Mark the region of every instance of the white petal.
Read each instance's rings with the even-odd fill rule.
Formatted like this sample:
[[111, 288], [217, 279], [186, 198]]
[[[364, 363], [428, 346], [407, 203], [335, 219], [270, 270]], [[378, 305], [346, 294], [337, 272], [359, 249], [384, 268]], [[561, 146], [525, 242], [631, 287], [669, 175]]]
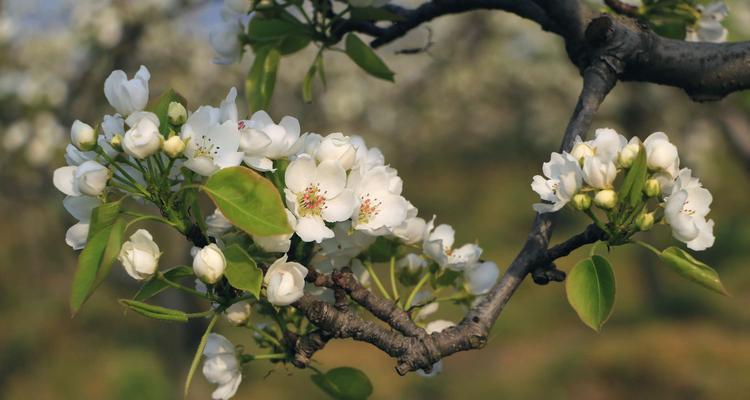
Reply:
[[63, 193], [69, 196], [80, 196], [81, 194], [75, 183], [75, 173], [78, 167], [74, 166], [68, 166], [64, 167], [61, 167], [55, 170], [53, 176], [53, 182], [55, 187]]
[[296, 193], [302, 192], [310, 185], [314, 182], [317, 168], [314, 161], [308, 156], [301, 157], [290, 163], [285, 173], [285, 183], [290, 190]]
[[101, 204], [101, 202], [98, 198], [90, 196], [68, 196], [63, 201], [64, 208], [75, 218], [81, 222], [86, 222], [90, 221], [91, 213], [93, 209]]
[[331, 199], [326, 199], [325, 207], [322, 211], [322, 216], [325, 221], [332, 222], [336, 222], [343, 221], [349, 218], [352, 214], [356, 204], [356, 199], [353, 192], [349, 189], [345, 189], [337, 196]]
[[243, 160], [246, 164], [252, 168], [263, 172], [270, 171], [274, 171], [273, 165], [273, 161], [265, 157], [249, 156], [245, 156]]
[[218, 386], [216, 390], [212, 394], [212, 400], [227, 400], [234, 396], [242, 380], [242, 374], [238, 372], [232, 380], [222, 385]]
[[214, 164], [213, 160], [207, 157], [197, 157], [187, 160], [184, 164], [185, 167], [201, 175], [205, 176], [209, 176], [215, 172], [219, 168]]
[[334, 237], [334, 232], [326, 226], [322, 219], [318, 217], [304, 217], [298, 219], [295, 231], [301, 239], [306, 242], [310, 242], [314, 241], [320, 243], [322, 240]]
[[66, 232], [66, 236], [65, 239], [66, 243], [74, 250], [79, 250], [84, 248], [87, 242], [87, 238], [89, 231], [89, 224], [80, 222], [70, 227]]
[[342, 166], [338, 162], [332, 161], [323, 161], [317, 168], [317, 173], [314, 181], [319, 184], [320, 189], [326, 198], [330, 198], [338, 196], [342, 191], [346, 184], [346, 172]]

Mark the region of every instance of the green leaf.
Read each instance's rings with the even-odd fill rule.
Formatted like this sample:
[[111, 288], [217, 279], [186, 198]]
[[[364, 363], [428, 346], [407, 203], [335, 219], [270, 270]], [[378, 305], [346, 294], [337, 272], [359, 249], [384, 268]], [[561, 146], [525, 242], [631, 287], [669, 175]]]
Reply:
[[221, 211], [235, 226], [252, 235], [265, 236], [288, 234], [293, 231], [288, 223], [285, 207], [277, 190], [271, 182], [252, 170], [244, 167], [231, 167], [220, 170], [211, 175], [202, 188]]
[[589, 259], [582, 260], [571, 270], [566, 279], [566, 290], [568, 301], [584, 323], [598, 332], [611, 314], [615, 298], [615, 277], [611, 266], [606, 259], [595, 254]]
[[394, 74], [376, 53], [358, 37], [351, 33], [346, 36], [345, 43], [345, 50], [347, 55], [359, 66], [371, 75], [386, 80], [394, 82]]
[[627, 200], [640, 199], [642, 187], [645, 182], [645, 178], [647, 171], [646, 155], [645, 148], [641, 145], [637, 156], [627, 173], [618, 191], [618, 198], [620, 202]]
[[384, 8], [378, 7], [353, 7], [350, 12], [350, 20], [367, 21], [400, 21], [404, 18]]
[[335, 399], [340, 400], [363, 400], [368, 398], [373, 392], [373, 387], [368, 377], [361, 371], [357, 369], [349, 367], [339, 367], [331, 370], [323, 374], [317, 374], [310, 376], [313, 382], [324, 391]]
[[97, 288], [104, 280], [108, 275], [111, 268], [118, 256], [123, 243], [123, 238], [126, 226], [126, 222], [124, 218], [118, 217], [110, 230], [106, 247], [100, 263], [99, 270], [93, 288]]
[[720, 280], [718, 273], [712, 268], [691, 256], [689, 253], [680, 248], [672, 246], [662, 251], [659, 257], [680, 275], [696, 283], [717, 293], [730, 296]]
[[245, 83], [247, 100], [251, 112], [253, 112], [267, 108], [270, 102], [274, 89], [279, 62], [282, 55], [278, 49], [270, 47], [264, 47], [257, 50], [253, 63], [250, 69]]
[[[140, 301], [144, 301], [160, 293], [170, 286], [158, 277], [152, 277], [142, 286], [134, 296], [132, 300]], [[192, 268], [188, 266], [178, 266], [163, 272], [164, 277], [168, 280], [173, 281], [173, 282], [182, 278], [195, 276], [194, 275]]]
[[187, 108], [187, 102], [184, 97], [172, 89], [169, 89], [160, 96], [152, 101], [147, 105], [146, 110], [155, 113], [159, 120], [159, 132], [166, 138], [173, 127], [169, 124], [168, 115], [168, 107], [171, 102], [178, 102]]
[[284, 20], [276, 18], [264, 18], [256, 17], [251, 19], [247, 29], [247, 34], [251, 43], [267, 43], [271, 42], [276, 43], [291, 35], [307, 35], [307, 30], [306, 25], [290, 20]]
[[[120, 211], [121, 201], [101, 204], [93, 210], [89, 230], [87, 244], [79, 256], [77, 269], [74, 275], [69, 305], [71, 309], [72, 316], [75, 316], [83, 304], [92, 293], [96, 285], [97, 277], [105, 259], [104, 255], [110, 243], [110, 234]], [[114, 251], [116, 236], [107, 256], [107, 261], [111, 264], [120, 248]], [[109, 270], [109, 265], [104, 268]]]
[[290, 35], [282, 40], [278, 47], [278, 48], [282, 55], [289, 55], [297, 52], [303, 49], [308, 46], [311, 41], [310, 36], [294, 35]]
[[263, 277], [263, 273], [256, 263], [240, 246], [235, 244], [227, 247], [223, 250], [227, 263], [224, 274], [233, 287], [249, 292], [257, 299], [259, 298]]
[[188, 318], [187, 314], [181, 311], [153, 305], [138, 301], [126, 299], [120, 299], [119, 302], [124, 306], [144, 316], [151, 318], [172, 321], [183, 322], [187, 322]]

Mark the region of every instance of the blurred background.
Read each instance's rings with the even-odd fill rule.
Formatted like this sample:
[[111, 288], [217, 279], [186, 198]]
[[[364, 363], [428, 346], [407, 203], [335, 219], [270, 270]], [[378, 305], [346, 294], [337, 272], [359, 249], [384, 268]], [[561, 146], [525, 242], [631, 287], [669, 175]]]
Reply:
[[[0, 399], [178, 399], [202, 327], [200, 321], [181, 326], [124, 314], [115, 300], [131, 296], [137, 287], [118, 267], [75, 320], [70, 318], [67, 301], [77, 255], [64, 243], [64, 231], [75, 222], [61, 207], [63, 196], [51, 185], [51, 172], [62, 164], [70, 124], [77, 118], [92, 124], [111, 111], [102, 92], [103, 81], [112, 69], [125, 69], [130, 76], [142, 63], [150, 68], [152, 97], [171, 86], [185, 96], [191, 105], [218, 104], [232, 85], [241, 90], [252, 55], [246, 54], [241, 65], [214, 66], [207, 33], [219, 20], [220, 1], [158, 0], [0, 0], [0, 327]], [[611, 255], [619, 283], [615, 312], [600, 335], [583, 326], [567, 303], [563, 285], [536, 286], [527, 280], [502, 314], [485, 349], [446, 358], [442, 375], [432, 378], [396, 375], [393, 360], [366, 344], [335, 340], [316, 356], [320, 370], [346, 365], [364, 370], [375, 384], [374, 399], [508, 398], [513, 399], [746, 399], [750, 394], [750, 270], [746, 265], [750, 240], [750, 93], [735, 94], [720, 102], [697, 105], [677, 89], [620, 82], [603, 106], [593, 126], [614, 128], [625, 135], [644, 137], [656, 130], [666, 131], [681, 150], [683, 164], [692, 168], [714, 195], [712, 217], [716, 222], [716, 246], [698, 256], [719, 271], [733, 298], [722, 298], [676, 276], [639, 247], [615, 248]], [[528, 22], [501, 12], [476, 12], [443, 18], [379, 52], [396, 73], [396, 85], [366, 76], [341, 54], [327, 54], [328, 88], [316, 86], [313, 104], [302, 102], [301, 81], [315, 54], [312, 48], [283, 60], [270, 114], [276, 119], [288, 114], [299, 118], [304, 131], [357, 133], [382, 150], [404, 178], [406, 196], [426, 215], [455, 226], [459, 242], [479, 240], [487, 256], [504, 269], [519, 250], [534, 215], [530, 205], [537, 200], [528, 184], [558, 144], [580, 89], [580, 77], [565, 56], [561, 40]], [[237, 399], [327, 398], [309, 381], [310, 371], [258, 362], [247, 367]], [[728, 0], [730, 40], [750, 40], [750, 4]], [[187, 243], [173, 235], [171, 242], [161, 241], [166, 264], [185, 262]], [[586, 220], [563, 211], [553, 242], [583, 229]], [[208, 399], [212, 389], [198, 373], [189, 399]], [[674, 243], [666, 227], [651, 231], [649, 240], [663, 247]], [[399, 48], [422, 46], [431, 38], [429, 51], [414, 55], [395, 54]], [[219, 329], [238, 343], [250, 344], [251, 339], [222, 325]], [[558, 263], [566, 271], [588, 251], [583, 249]], [[457, 321], [461, 312], [444, 306], [440, 316]], [[184, 301], [176, 295], [163, 298], [166, 304]]]

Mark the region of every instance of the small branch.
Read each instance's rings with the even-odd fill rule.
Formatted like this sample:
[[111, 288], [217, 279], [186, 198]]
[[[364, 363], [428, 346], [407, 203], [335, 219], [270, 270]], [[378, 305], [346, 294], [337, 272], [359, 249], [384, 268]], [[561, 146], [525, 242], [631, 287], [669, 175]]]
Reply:
[[631, 17], [637, 17], [641, 15], [639, 7], [631, 4], [625, 3], [619, 0], [604, 0], [604, 3], [609, 7], [615, 12], [619, 14]]

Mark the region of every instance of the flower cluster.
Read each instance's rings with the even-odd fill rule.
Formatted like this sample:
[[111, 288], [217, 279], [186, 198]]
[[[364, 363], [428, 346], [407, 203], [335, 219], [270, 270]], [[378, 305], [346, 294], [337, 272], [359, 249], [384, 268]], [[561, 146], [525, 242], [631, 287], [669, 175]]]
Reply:
[[[687, 244], [690, 249], [703, 250], [714, 245], [713, 220], [707, 219], [713, 197], [688, 168], [680, 168], [680, 160], [676, 146], [670, 142], [666, 134], [659, 132], [652, 134], [642, 142], [636, 136], [629, 140], [612, 129], [597, 129], [594, 140], [584, 141], [577, 136], [571, 152], [552, 153], [550, 160], [543, 164], [543, 175], [534, 176], [531, 186], [544, 202], [533, 205], [538, 213], [556, 212], [569, 203], [576, 210], [585, 211], [607, 234], [611, 244], [624, 244], [635, 232], [649, 230], [656, 223], [662, 222], [669, 225], [675, 238]], [[609, 220], [605, 223], [593, 213], [592, 204], [602, 211]]]
[[[253, 331], [257, 344], [273, 351], [267, 358], [285, 360], [291, 352], [282, 336], [294, 326], [301, 335], [310, 327], [292, 306], [306, 294], [333, 303], [332, 291], [306, 282], [312, 268], [320, 275], [348, 268], [362, 285], [379, 290], [382, 296], [395, 302], [421, 324], [446, 300], [466, 306], [489, 292], [500, 274], [497, 264], [479, 259], [483, 250], [475, 243], [456, 245], [453, 227], [420, 217], [417, 208], [403, 196], [403, 183], [396, 169], [387, 164], [380, 149], [367, 146], [361, 137], [334, 133], [327, 135], [303, 133], [298, 119], [287, 116], [276, 122], [266, 112], [257, 110], [249, 119], [240, 119], [233, 88], [218, 107], [203, 105], [189, 113], [179, 95], [171, 91], [149, 102], [149, 70], [142, 66], [132, 79], [122, 71], [114, 71], [105, 82], [104, 95], [116, 112], [93, 126], [78, 120], [72, 125], [66, 155], [67, 165], [54, 171], [54, 185], [67, 196], [62, 204], [79, 221], [68, 230], [65, 241], [73, 248], [115, 254], [129, 276], [145, 285], [134, 300], [123, 303], [141, 314], [161, 319], [189, 318], [193, 315], [144, 303], [153, 294], [154, 284], [178, 289], [209, 301], [210, 310], [197, 316], [224, 315], [230, 325]], [[267, 203], [251, 205], [259, 210], [276, 207], [289, 225], [288, 232], [266, 235], [248, 231], [232, 217], [237, 211], [212, 198], [218, 207], [205, 218], [196, 197], [221, 170], [238, 171], [244, 176], [256, 176], [273, 189]], [[213, 397], [223, 399], [233, 396], [241, 379], [241, 365], [260, 356], [242, 356], [242, 349], [213, 334], [203, 351], [206, 358], [203, 370], [208, 380], [219, 385]], [[142, 228], [127, 236], [127, 229], [144, 220], [159, 221], [175, 229], [192, 241], [192, 267], [160, 268], [163, 242], [160, 246], [152, 233]], [[195, 280], [195, 288], [184, 286], [176, 281], [189, 277]], [[382, 284], [383, 268], [390, 273], [390, 285]], [[277, 328], [267, 326], [268, 321], [280, 324]], [[123, 235], [108, 235], [118, 228]], [[253, 194], [240, 192], [240, 199]]]

